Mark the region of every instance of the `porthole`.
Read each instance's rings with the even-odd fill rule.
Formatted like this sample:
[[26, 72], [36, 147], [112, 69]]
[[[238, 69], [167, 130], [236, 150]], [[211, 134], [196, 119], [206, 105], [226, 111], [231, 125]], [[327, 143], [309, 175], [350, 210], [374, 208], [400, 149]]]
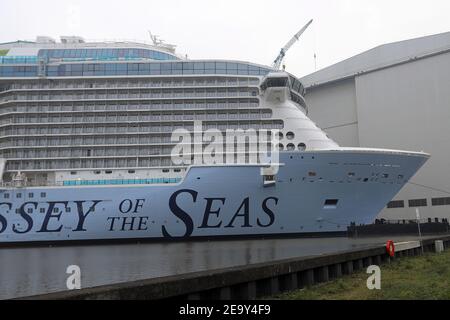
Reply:
[[289, 140], [293, 140], [295, 138], [295, 134], [293, 132], [289, 132], [286, 134], [286, 138]]
[[295, 145], [291, 143], [289, 143], [286, 148], [287, 148], [288, 152], [289, 151], [295, 150]]
[[298, 149], [301, 151], [305, 151], [306, 149], [306, 144], [304, 143], [299, 143], [298, 145]]
[[282, 132], [277, 132], [276, 136], [278, 140], [282, 140], [284, 136]]
[[281, 143], [279, 143], [278, 146], [278, 151], [283, 151], [284, 147], [285, 146]]

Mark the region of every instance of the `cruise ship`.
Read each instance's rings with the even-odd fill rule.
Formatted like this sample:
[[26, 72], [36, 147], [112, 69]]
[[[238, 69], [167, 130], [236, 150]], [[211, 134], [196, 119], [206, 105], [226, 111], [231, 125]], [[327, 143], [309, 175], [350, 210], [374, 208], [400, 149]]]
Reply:
[[[244, 237], [297, 236], [344, 232], [350, 224], [370, 223], [427, 160], [430, 155], [420, 152], [340, 147], [308, 117], [308, 109], [304, 98], [305, 90], [298, 78], [281, 68], [242, 61], [220, 60], [194, 60], [176, 54], [174, 46], [155, 40], [151, 43], [124, 41], [89, 42], [78, 36], [66, 36], [57, 41], [49, 37], [37, 37], [36, 41], [19, 41], [0, 44], [0, 244], [77, 242], [81, 241], [178, 240]], [[239, 137], [256, 131], [259, 148], [253, 153], [254, 140]], [[204, 161], [202, 156], [213, 145], [214, 161]], [[223, 133], [224, 140], [205, 139], [209, 132]], [[185, 150], [182, 161], [174, 155], [174, 150]], [[175, 132], [183, 132], [188, 139], [174, 139]]]

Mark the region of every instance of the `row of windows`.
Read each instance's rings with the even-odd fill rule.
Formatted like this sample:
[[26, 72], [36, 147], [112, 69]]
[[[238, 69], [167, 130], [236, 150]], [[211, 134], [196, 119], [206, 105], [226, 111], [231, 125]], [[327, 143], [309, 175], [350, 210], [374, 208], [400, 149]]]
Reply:
[[91, 91], [81, 92], [50, 92], [20, 93], [12, 93], [0, 96], [0, 102], [14, 101], [17, 100], [23, 101], [28, 100], [34, 101], [39, 100], [82, 100], [105, 99], [143, 99], [166, 98], [182, 98], [182, 99], [198, 97], [235, 97], [258, 96], [258, 89], [244, 88], [239, 89], [233, 88], [229, 88], [227, 89], [218, 89], [176, 90], [127, 90], [129, 89], [100, 92]]
[[[152, 133], [156, 134], [163, 133], [172, 133], [174, 130], [183, 128], [193, 132], [193, 124], [176, 123], [172, 124], [168, 123], [160, 125], [156, 124], [148, 125], [143, 124], [139, 125], [134, 124], [130, 125], [111, 125], [107, 126], [93, 125], [74, 125], [70, 127], [62, 126], [56, 124], [52, 126], [28, 127], [7, 127], [0, 128], [0, 136], [23, 135], [50, 135], [73, 134], [104, 134], [127, 133]], [[221, 122], [213, 122], [203, 123], [203, 130], [214, 129], [224, 130], [229, 129], [253, 129], [257, 130], [262, 129], [283, 129], [283, 122], [276, 120], [268, 120], [256, 122], [247, 122], [243, 120], [235, 122], [225, 120]]]
[[[431, 201], [432, 202], [432, 206], [443, 206], [450, 205], [450, 197], [444, 197], [440, 198], [432, 198]], [[409, 207], [424, 207], [428, 206], [428, 202], [427, 199], [415, 199], [411, 200], [408, 200], [408, 203]], [[387, 208], [404, 208], [406, 203], [402, 200], [395, 200], [397, 201], [392, 201], [388, 204]]]
[[38, 60], [36, 56], [0, 56], [0, 64], [37, 64], [38, 62]]
[[[161, 146], [152, 146], [142, 145], [144, 146], [96, 147], [89, 146], [84, 148], [70, 147], [51, 149], [47, 148], [25, 149], [17, 149], [2, 151], [1, 153], [5, 158], [24, 159], [51, 158], [63, 158], [86, 157], [111, 157], [134, 156], [148, 156], [167, 155], [172, 153], [174, 147], [173, 145]], [[235, 148], [241, 150], [251, 150], [248, 144], [239, 144], [239, 148], [236, 143]], [[227, 145], [223, 144], [222, 146], [222, 150], [227, 150]], [[267, 148], [270, 148], [270, 144], [268, 144]], [[207, 144], [202, 147], [208, 146]]]
[[57, 59], [66, 58], [78, 59], [101, 58], [145, 58], [157, 60], [180, 60], [176, 56], [162, 52], [148, 49], [114, 48], [104, 48], [102, 49], [96, 48], [90, 49], [40, 49], [37, 56]]
[[130, 114], [117, 113], [84, 115], [80, 114], [72, 116], [70, 115], [57, 115], [49, 116], [45, 115], [39, 116], [35, 115], [23, 116], [12, 116], [0, 118], [0, 125], [15, 124], [25, 124], [30, 125], [34, 124], [57, 123], [98, 123], [103, 124], [107, 122], [133, 122], [137, 123], [157, 121], [159, 122], [170, 121], [211, 120], [249, 120], [247, 119], [256, 120], [270, 118], [272, 114], [271, 110], [266, 110], [259, 109], [250, 111], [242, 110], [238, 112], [212, 111], [204, 112], [178, 112], [156, 113], [143, 112]]
[[303, 96], [304, 96], [305, 92], [304, 86], [303, 85], [298, 79], [292, 76], [290, 76], [290, 85], [293, 90], [299, 93]]
[[104, 156], [108, 157], [121, 156], [130, 156], [139, 155], [143, 156], [148, 155], [165, 155], [170, 154], [173, 149], [172, 145], [165, 147], [126, 147], [104, 148], [98, 148], [90, 149], [86, 148], [82, 149], [78, 148], [60, 148], [51, 150], [47, 149], [35, 150], [22, 150], [18, 149], [3, 151], [2, 155], [8, 158], [26, 159], [31, 158], [52, 158], [75, 157], [100, 157]]
[[37, 73], [38, 69], [37, 66], [4, 66], [0, 65], [0, 77], [35, 77], [39, 74]]
[[[8, 193], [4, 193], [3, 196], [3, 198], [8, 199], [12, 196]], [[35, 193], [31, 192], [27, 194], [26, 194], [30, 199], [34, 198], [34, 194]], [[20, 199], [24, 195], [21, 193], [16, 193], [16, 198]], [[41, 192], [40, 195], [41, 198], [45, 198], [46, 197], [46, 193], [45, 192]]]
[[110, 102], [106, 103], [101, 101], [95, 102], [69, 102], [62, 103], [54, 102], [39, 104], [16, 103], [16, 105], [5, 107], [0, 107], [0, 114], [21, 112], [26, 113], [61, 112], [79, 112], [124, 111], [157, 110], [171, 110], [200, 109], [207, 109], [216, 108], [220, 109], [255, 108], [259, 106], [259, 99], [228, 98], [230, 99], [211, 99], [162, 101], [142, 102], [124, 102], [118, 103]]
[[[174, 166], [170, 155], [164, 156], [163, 155], [158, 157], [135, 156], [131, 156], [128, 158], [86, 158], [64, 159], [48, 159], [28, 160], [24, 159], [20, 160], [11, 160], [6, 163], [6, 171], [45, 170], [70, 169], [79, 169], [92, 170], [92, 168], [138, 168], [147, 169], [150, 167], [165, 167]], [[248, 154], [243, 154], [245, 163], [250, 163], [250, 158]], [[230, 163], [224, 152], [222, 162], [225, 163]], [[241, 157], [235, 156], [234, 163], [241, 163]]]
[[174, 78], [152, 78], [142, 79], [116, 79], [106, 80], [98, 79], [94, 81], [90, 80], [79, 80], [73, 81], [69, 80], [51, 81], [43, 79], [39, 81], [23, 81], [0, 85], [0, 92], [8, 90], [21, 90], [52, 89], [91, 89], [102, 88], [106, 89], [111, 88], [144, 88], [167, 87], [181, 87], [204, 86], [229, 86], [258, 85], [260, 80], [257, 78], [237, 77], [200, 77], [194, 78], [190, 77]]
[[[14, 147], [18, 146], [25, 147], [32, 147], [39, 148], [44, 146], [49, 147], [53, 146], [57, 147], [62, 146], [81, 146], [104, 145], [128, 145], [139, 144], [146, 145], [173, 144], [179, 142], [171, 142], [171, 133], [164, 135], [148, 135], [144, 134], [136, 135], [121, 135], [121, 134], [105, 136], [100, 135], [98, 136], [85, 136], [63, 137], [40, 137], [32, 136], [25, 138], [8, 138], [4, 141], [0, 142], [0, 147], [4, 148], [9, 147]], [[270, 137], [271, 132], [268, 132], [266, 137]]]
[[[222, 74], [245, 75], [265, 75], [271, 71], [270, 69], [242, 63], [222, 62], [174, 62], [170, 63], [101, 63], [48, 65], [46, 76], [50, 77], [69, 76], [105, 76], [128, 75], [183, 75], [206, 74]], [[0, 65], [0, 77], [17, 77], [38, 76], [38, 66], [10, 66]]]
[[[98, 175], [103, 173], [108, 175], [113, 173], [113, 171], [111, 170], [103, 170], [105, 171], [99, 170], [94, 170], [96, 171], [92, 171], [92, 173]], [[180, 168], [176, 168], [174, 169], [162, 169], [161, 172], [166, 173], [173, 172], [178, 173], [182, 172]], [[135, 174], [137, 170], [131, 169], [129, 171], [128, 169], [128, 174]], [[71, 171], [70, 174], [72, 175], [76, 175], [79, 173], [76, 171]]]
[[305, 143], [301, 143], [297, 144], [297, 146], [293, 143], [288, 143], [285, 148], [284, 144], [281, 143], [277, 145], [279, 151], [287, 150], [288, 151], [294, 151], [297, 147], [299, 151], [305, 151], [306, 149], [306, 145]]
[[148, 169], [148, 167], [162, 167], [173, 166], [172, 160], [168, 157], [155, 157], [153, 158], [137, 157], [131, 158], [123, 158], [117, 159], [118, 158], [79, 159], [46, 160], [43, 159], [37, 160], [12, 160], [7, 162], [6, 167], [6, 171], [31, 170], [44, 170], [67, 169], [86, 169], [88, 170], [94, 168], [143, 168]]
[[103, 180], [105, 179], [99, 180], [71, 180], [63, 181], [63, 186], [68, 186], [103, 185], [116, 185], [139, 184], [162, 184], [177, 183], [181, 181], [181, 178], [154, 178], [150, 179], [113, 179]]

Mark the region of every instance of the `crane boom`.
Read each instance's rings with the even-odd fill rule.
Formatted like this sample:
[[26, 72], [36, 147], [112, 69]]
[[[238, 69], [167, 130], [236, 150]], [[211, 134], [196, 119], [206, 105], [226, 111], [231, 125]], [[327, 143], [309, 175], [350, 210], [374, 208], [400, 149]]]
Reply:
[[299, 40], [300, 37], [306, 30], [313, 21], [313, 19], [311, 19], [302, 29], [293, 36], [285, 46], [281, 49], [279, 54], [273, 63], [273, 68], [278, 70], [280, 67], [286, 53], [292, 46], [295, 42]]

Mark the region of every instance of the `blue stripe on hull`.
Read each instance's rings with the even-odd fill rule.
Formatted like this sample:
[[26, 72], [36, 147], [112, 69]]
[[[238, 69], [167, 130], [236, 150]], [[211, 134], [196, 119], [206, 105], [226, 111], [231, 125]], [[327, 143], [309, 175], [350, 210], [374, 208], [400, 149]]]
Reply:
[[[370, 153], [354, 151], [281, 153], [281, 165], [275, 186], [265, 187], [259, 166], [192, 167], [184, 180], [176, 185], [109, 186], [89, 186], [50, 188], [28, 188], [0, 191], [0, 242], [75, 241], [80, 240], [133, 239], [151, 238], [171, 240], [182, 238], [242, 236], [255, 236], [326, 232], [343, 232], [351, 222], [366, 223], [373, 221], [375, 217], [427, 160], [426, 155], [416, 155], [388, 153]], [[10, 198], [3, 197], [6, 192]]]

